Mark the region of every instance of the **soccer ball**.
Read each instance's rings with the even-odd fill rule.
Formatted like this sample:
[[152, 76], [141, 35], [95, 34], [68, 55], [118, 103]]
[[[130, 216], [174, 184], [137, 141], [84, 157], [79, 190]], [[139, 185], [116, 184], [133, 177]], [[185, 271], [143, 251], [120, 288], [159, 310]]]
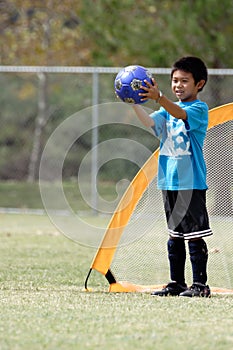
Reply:
[[143, 89], [140, 89], [140, 86], [146, 86], [143, 80], [146, 80], [152, 84], [152, 75], [147, 69], [142, 66], [136, 65], [131, 65], [122, 69], [117, 75], [115, 79], [114, 85], [115, 91], [118, 97], [124, 102], [136, 104], [141, 104], [147, 101], [141, 101], [142, 97], [137, 94], [145, 92]]

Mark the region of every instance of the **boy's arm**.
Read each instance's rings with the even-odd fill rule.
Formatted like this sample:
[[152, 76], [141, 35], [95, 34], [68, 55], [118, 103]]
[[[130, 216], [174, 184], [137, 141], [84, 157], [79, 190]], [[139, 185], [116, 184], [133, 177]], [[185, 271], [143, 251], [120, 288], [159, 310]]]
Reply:
[[152, 78], [154, 86], [145, 80], [147, 87], [142, 86], [141, 88], [146, 91], [143, 93], [139, 94], [142, 96], [142, 100], [152, 99], [159, 103], [161, 106], [165, 108], [167, 112], [177, 119], [181, 119], [186, 120], [187, 116], [186, 111], [170, 100], [165, 96], [164, 95], [160, 96], [160, 92], [158, 88], [158, 86], [154, 79], [153, 80]]
[[142, 123], [144, 126], [149, 127], [154, 127], [154, 121], [142, 107], [142, 106], [136, 104], [132, 106], [138, 118]]
[[180, 107], [176, 104], [174, 103], [165, 96], [163, 94], [159, 99], [158, 103], [163, 107], [167, 110], [166, 111], [174, 117], [178, 119], [182, 119], [185, 120], [187, 119], [187, 115], [185, 110]]

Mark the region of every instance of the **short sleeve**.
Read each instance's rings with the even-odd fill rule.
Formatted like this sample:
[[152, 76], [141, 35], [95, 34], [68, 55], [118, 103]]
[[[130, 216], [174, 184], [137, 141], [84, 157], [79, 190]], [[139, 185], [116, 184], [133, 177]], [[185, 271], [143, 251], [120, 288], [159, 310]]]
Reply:
[[201, 101], [199, 101], [189, 106], [187, 106], [183, 109], [185, 110], [187, 115], [187, 119], [185, 123], [187, 131], [188, 130], [194, 130], [204, 127], [202, 126], [207, 127], [208, 123], [208, 108], [207, 104]]
[[150, 116], [154, 121], [154, 127], [151, 128], [154, 130], [156, 136], [159, 137], [161, 136], [165, 126], [167, 113], [165, 109], [162, 106], [159, 110], [154, 112], [150, 114]]

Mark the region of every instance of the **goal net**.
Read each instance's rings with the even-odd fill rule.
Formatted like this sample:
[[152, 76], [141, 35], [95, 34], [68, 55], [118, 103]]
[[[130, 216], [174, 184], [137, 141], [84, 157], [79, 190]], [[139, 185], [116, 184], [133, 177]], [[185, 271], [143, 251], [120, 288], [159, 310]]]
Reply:
[[[157, 167], [158, 149], [150, 158], [138, 173], [129, 186], [111, 219], [102, 242], [95, 256], [85, 283], [87, 290], [87, 282], [92, 270], [97, 270], [106, 277], [109, 283], [109, 291], [121, 292], [140, 291], [148, 291], [160, 288], [163, 283], [169, 281], [169, 267], [166, 248], [167, 238], [166, 222], [163, 207], [161, 191], [157, 189]], [[232, 129], [233, 119], [233, 103], [225, 105], [210, 110], [209, 126], [205, 143], [204, 152], [208, 170], [207, 181], [209, 188], [207, 192], [207, 204], [210, 220], [210, 226], [214, 234], [206, 239], [209, 251], [208, 270], [208, 281], [213, 292], [233, 292], [233, 266], [232, 249], [233, 213], [233, 187], [232, 183], [233, 149]], [[187, 255], [186, 264], [186, 279], [188, 284], [192, 283], [191, 265]]]

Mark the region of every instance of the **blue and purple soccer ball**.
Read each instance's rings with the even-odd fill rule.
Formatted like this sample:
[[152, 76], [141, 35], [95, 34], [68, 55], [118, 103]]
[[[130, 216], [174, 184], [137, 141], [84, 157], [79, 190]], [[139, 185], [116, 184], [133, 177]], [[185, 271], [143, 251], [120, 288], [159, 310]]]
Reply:
[[139, 92], [140, 93], [146, 92], [142, 89], [140, 89], [140, 86], [146, 86], [145, 79], [152, 84], [152, 75], [149, 70], [142, 66], [136, 65], [131, 65], [122, 69], [117, 75], [115, 79], [114, 85], [115, 91], [117, 95], [123, 102], [137, 104], [141, 104], [147, 101], [141, 101], [142, 96], [139, 96]]

